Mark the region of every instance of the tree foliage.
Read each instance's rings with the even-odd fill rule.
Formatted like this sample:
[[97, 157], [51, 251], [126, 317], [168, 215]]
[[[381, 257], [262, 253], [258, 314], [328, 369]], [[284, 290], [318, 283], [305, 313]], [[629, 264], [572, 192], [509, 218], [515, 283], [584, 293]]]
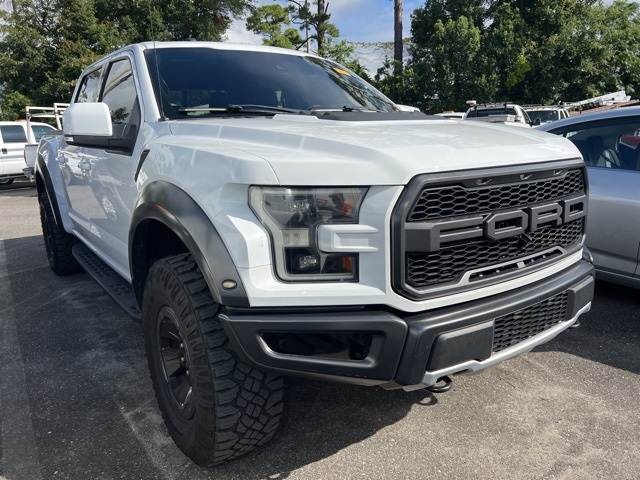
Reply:
[[[432, 111], [464, 108], [466, 100], [473, 99], [482, 102], [507, 100], [520, 103], [553, 103], [579, 100], [623, 89], [632, 95], [640, 94], [640, 4], [624, 0], [615, 0], [610, 4], [597, 0], [435, 0], [426, 0], [424, 6], [415, 10], [412, 15], [412, 47], [405, 67], [414, 74], [404, 87], [405, 101]], [[381, 71], [378, 76], [381, 83], [391, 84], [394, 80], [387, 78], [394, 73]]]
[[0, 11], [0, 104], [5, 119], [12, 119], [23, 114], [25, 104], [49, 105], [57, 101], [68, 101], [78, 76], [85, 67], [105, 54], [130, 43], [148, 40], [183, 40], [191, 37], [201, 40], [221, 40], [232, 18], [240, 16], [251, 6], [251, 0], [171, 0], [163, 2], [144, 0], [13, 0], [10, 11]]
[[[331, 59], [348, 67], [361, 76], [368, 78], [366, 71], [355, 57], [355, 49], [353, 45], [345, 40], [338, 40], [340, 34], [338, 28], [333, 24], [329, 22], [331, 15], [328, 11], [328, 4], [320, 0], [311, 1], [307, 0], [288, 0], [289, 4], [285, 7], [277, 3], [256, 7], [246, 21], [247, 28], [257, 34], [262, 36], [264, 45], [274, 46], [299, 50], [306, 48], [313, 42], [318, 55]], [[290, 25], [298, 25], [297, 29]]]
[[[255, 8], [253, 12], [247, 19], [247, 28], [255, 33], [263, 36], [263, 45], [277, 46], [299, 50], [305, 48], [309, 51], [310, 43], [314, 42], [318, 55], [327, 56], [328, 45], [335, 41], [339, 35], [339, 31], [335, 25], [329, 22], [331, 16], [328, 12], [328, 5], [322, 0], [287, 0], [289, 4], [285, 7], [279, 4], [269, 4]], [[292, 24], [297, 25], [298, 29], [291, 27]]]
[[[580, 100], [623, 89], [633, 96], [640, 95], [640, 3], [627, 0], [427, 0], [412, 13], [411, 38], [402, 63], [389, 59], [377, 73], [375, 83], [396, 102], [419, 106], [426, 110], [463, 109], [468, 99], [484, 102], [507, 100], [520, 103], [551, 103]], [[0, 11], [0, 105], [5, 119], [20, 116], [26, 104], [48, 104], [69, 99], [76, 80], [82, 69], [106, 53], [129, 43], [150, 40], [183, 40], [191, 37], [201, 40], [220, 40], [232, 20], [251, 10], [247, 22], [248, 28], [263, 36], [263, 44], [303, 50], [313, 44], [315, 52], [344, 64], [366, 78], [367, 74], [355, 54], [354, 44], [339, 38], [339, 31], [331, 21], [327, 0], [289, 0], [252, 9], [253, 0], [19, 0], [10, 0], [10, 11]]]
[[292, 9], [284, 7], [278, 4], [270, 4], [256, 8], [253, 12], [246, 20], [246, 24], [247, 28], [255, 33], [263, 36], [263, 44], [266, 45], [292, 49], [301, 47], [305, 42], [296, 28], [290, 27]]

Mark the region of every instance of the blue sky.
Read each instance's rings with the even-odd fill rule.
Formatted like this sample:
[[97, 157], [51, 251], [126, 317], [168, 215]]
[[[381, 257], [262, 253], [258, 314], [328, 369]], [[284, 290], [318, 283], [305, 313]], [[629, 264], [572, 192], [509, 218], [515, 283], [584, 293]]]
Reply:
[[[340, 31], [340, 38], [355, 42], [388, 42], [393, 41], [393, 0], [328, 0], [331, 22], [335, 24]], [[415, 8], [425, 5], [425, 0], [403, 0], [403, 32], [405, 37], [410, 35], [410, 14]], [[249, 32], [242, 32], [244, 25], [236, 24], [229, 35], [229, 41], [250, 39], [254, 36]], [[274, 0], [258, 0], [257, 5], [275, 4]], [[286, 6], [287, 1], [281, 0], [276, 2]]]
[[[393, 0], [328, 0], [331, 17], [331, 22], [337, 26], [340, 32], [340, 38], [353, 42], [393, 42]], [[235, 22], [227, 34], [228, 41], [242, 43], [260, 44], [262, 40], [259, 36], [247, 31], [243, 22]], [[386, 53], [362, 47], [358, 49], [358, 53], [366, 66], [372, 74], [382, 62]], [[403, 0], [403, 36], [407, 38], [410, 34], [410, 13], [416, 8], [425, 5], [425, 0]], [[274, 3], [274, 0], [258, 0], [256, 5], [264, 5]], [[284, 6], [288, 3], [284, 0], [277, 1]], [[392, 56], [392, 51], [387, 53]]]

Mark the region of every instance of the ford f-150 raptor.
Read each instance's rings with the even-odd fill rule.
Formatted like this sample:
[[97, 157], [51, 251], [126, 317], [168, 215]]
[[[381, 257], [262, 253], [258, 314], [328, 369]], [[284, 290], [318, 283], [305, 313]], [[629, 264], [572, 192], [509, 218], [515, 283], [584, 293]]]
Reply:
[[86, 269], [134, 317], [141, 318], [152, 381], [163, 418], [175, 443], [199, 465], [212, 465], [237, 457], [272, 437], [281, 418], [284, 374], [387, 388], [447, 390], [454, 374], [478, 372], [531, 349], [577, 323], [579, 316], [590, 308], [593, 291], [593, 269], [583, 245], [587, 202], [586, 171], [578, 150], [566, 139], [535, 131], [474, 122], [460, 122], [403, 110], [346, 68], [313, 55], [275, 48], [196, 42], [151, 42], [127, 46], [91, 65], [82, 73], [64, 117], [63, 131], [45, 136], [38, 147], [36, 178], [44, 238], [51, 269], [60, 276]]

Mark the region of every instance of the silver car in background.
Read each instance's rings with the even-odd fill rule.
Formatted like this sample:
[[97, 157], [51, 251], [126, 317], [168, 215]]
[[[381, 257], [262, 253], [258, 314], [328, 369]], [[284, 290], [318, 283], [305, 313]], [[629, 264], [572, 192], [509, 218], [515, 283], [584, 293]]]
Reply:
[[581, 152], [588, 168], [589, 180], [589, 205], [586, 235], [586, 243], [593, 255], [598, 278], [640, 289], [640, 107], [627, 107], [576, 116], [537, 127], [537, 129], [564, 136], [573, 142]]

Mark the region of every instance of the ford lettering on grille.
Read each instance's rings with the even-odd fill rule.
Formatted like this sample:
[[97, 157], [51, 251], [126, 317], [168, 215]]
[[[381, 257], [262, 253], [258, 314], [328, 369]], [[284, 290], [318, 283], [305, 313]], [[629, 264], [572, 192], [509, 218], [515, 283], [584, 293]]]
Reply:
[[579, 251], [583, 242], [588, 200], [584, 163], [577, 159], [537, 165], [418, 176], [411, 180], [400, 198], [392, 219], [392, 281], [394, 289], [408, 298], [422, 300], [441, 296], [446, 292], [460, 292], [514, 278], [546, 267]]
[[406, 232], [407, 250], [418, 252], [431, 252], [439, 250], [443, 245], [466, 240], [482, 238], [490, 240], [499, 240], [536, 231], [543, 227], [556, 226], [584, 217], [586, 213], [586, 195], [580, 195], [572, 198], [519, 209], [513, 209], [487, 215], [478, 215], [462, 219], [447, 220], [409, 224]]

